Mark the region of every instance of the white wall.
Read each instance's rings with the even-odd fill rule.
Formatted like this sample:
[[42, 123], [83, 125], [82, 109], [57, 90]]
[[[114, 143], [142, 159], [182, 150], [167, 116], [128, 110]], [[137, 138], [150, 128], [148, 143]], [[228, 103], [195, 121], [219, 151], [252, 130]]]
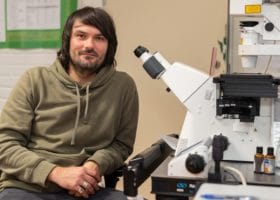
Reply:
[[53, 62], [56, 56], [56, 50], [52, 49], [23, 50], [9, 49], [1, 49], [0, 52], [0, 110], [1, 110], [12, 88], [21, 74], [28, 68], [36, 66], [47, 66]]

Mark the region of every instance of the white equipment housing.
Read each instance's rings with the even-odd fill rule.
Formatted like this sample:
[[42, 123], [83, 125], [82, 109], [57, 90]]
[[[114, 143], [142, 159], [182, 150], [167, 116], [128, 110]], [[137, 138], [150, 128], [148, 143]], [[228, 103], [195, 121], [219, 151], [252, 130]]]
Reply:
[[[213, 82], [213, 77], [191, 67], [180, 63], [169, 64], [158, 52], [152, 55], [145, 51], [140, 57], [144, 63], [145, 68], [146, 61], [152, 58], [162, 65], [161, 71], [155, 78], [162, 79], [171, 90], [184, 105], [188, 109], [186, 115], [180, 135], [175, 153], [175, 157], [171, 160], [168, 166], [168, 175], [173, 176], [192, 176], [185, 167], [185, 161], [188, 154], [194, 152], [201, 153], [207, 162], [211, 160], [210, 149], [206, 152], [201, 146], [201, 142], [206, 138], [221, 134], [228, 137], [230, 144], [228, 150], [224, 152], [224, 160], [243, 161], [253, 161], [256, 146], [262, 145], [265, 148], [271, 145], [271, 107], [272, 102], [270, 98], [261, 98], [260, 115], [256, 117], [253, 123], [242, 122], [238, 119], [227, 119], [216, 116], [216, 100], [219, 93], [218, 85]], [[208, 171], [206, 166], [205, 171], [199, 175], [206, 176]]]
[[[138, 56], [143, 60], [145, 70], [154, 78], [162, 79], [170, 89], [184, 105], [187, 109], [187, 111], [177, 144], [174, 158], [168, 163], [168, 175], [188, 177], [198, 176], [203, 177], [207, 176], [208, 164], [200, 174], [192, 174], [186, 169], [185, 162], [189, 154], [200, 154], [207, 164], [211, 159], [211, 148], [207, 148], [203, 142], [206, 138], [221, 134], [227, 137], [230, 144], [224, 154], [223, 160], [236, 161], [253, 161], [255, 152], [257, 146], [262, 146], [265, 150], [269, 146], [275, 146], [275, 135], [273, 131], [274, 124], [275, 106], [279, 81], [272, 78], [272, 85], [273, 95], [263, 95], [266, 91], [266, 87], [261, 91], [254, 105], [258, 104], [258, 110], [252, 119], [246, 121], [244, 118], [235, 116], [235, 99], [233, 100], [229, 97], [231, 105], [227, 105], [222, 96], [221, 83], [213, 83], [214, 78], [205, 73], [184, 64], [176, 62], [172, 64], [168, 63], [158, 52], [152, 55], [146, 51]], [[247, 69], [254, 68], [258, 63], [262, 63], [265, 73], [274, 60], [272, 57], [280, 57], [280, 0], [229, 0], [229, 15], [235, 15], [240, 16], [245, 19], [239, 26], [240, 30], [240, 38], [233, 43], [238, 45], [238, 49], [232, 49], [228, 48], [228, 52], [234, 52], [239, 54], [243, 67]], [[241, 102], [240, 107], [244, 106], [242, 97], [249, 98], [249, 103], [245, 101], [245, 107], [251, 110], [250, 97], [241, 92], [240, 95]], [[217, 108], [221, 108], [222, 106], [233, 108], [233, 112], [218, 114]], [[218, 100], [221, 100], [222, 104], [218, 104]], [[158, 66], [158, 62], [160, 66], [153, 68], [153, 65]], [[279, 66], [280, 60], [275, 64]], [[258, 93], [254, 89], [252, 93]], [[236, 102], [239, 103], [238, 96]], [[152, 66], [150, 70], [148, 65]]]

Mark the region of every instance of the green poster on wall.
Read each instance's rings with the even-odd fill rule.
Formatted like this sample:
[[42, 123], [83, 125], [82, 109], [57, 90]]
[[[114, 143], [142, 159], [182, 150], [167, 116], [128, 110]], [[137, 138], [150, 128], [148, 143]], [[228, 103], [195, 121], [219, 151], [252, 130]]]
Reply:
[[61, 44], [61, 36], [63, 27], [66, 20], [70, 13], [77, 9], [77, 0], [8, 0], [0, 0], [0, 9], [4, 11], [4, 14], [2, 14], [2, 21], [0, 15], [0, 48], [59, 48]]

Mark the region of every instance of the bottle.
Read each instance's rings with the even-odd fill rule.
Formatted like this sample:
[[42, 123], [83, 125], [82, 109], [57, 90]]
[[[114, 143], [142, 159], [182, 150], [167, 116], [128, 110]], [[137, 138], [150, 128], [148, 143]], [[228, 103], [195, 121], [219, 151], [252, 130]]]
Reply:
[[263, 148], [264, 147], [258, 146], [256, 148], [256, 153], [254, 157], [254, 172], [257, 173], [263, 173], [264, 171], [264, 164], [263, 166], [264, 162], [263, 164], [264, 159]]
[[267, 149], [267, 153], [264, 157], [264, 172], [265, 174], [274, 175], [275, 173], [275, 163], [274, 148], [272, 147], [268, 147]]

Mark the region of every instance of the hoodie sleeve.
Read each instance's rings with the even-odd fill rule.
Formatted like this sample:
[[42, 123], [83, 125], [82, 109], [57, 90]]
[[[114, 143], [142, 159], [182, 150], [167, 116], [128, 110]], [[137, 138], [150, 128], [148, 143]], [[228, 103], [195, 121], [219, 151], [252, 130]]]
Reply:
[[138, 121], [139, 107], [139, 102], [137, 90], [136, 86], [133, 80], [130, 78], [128, 83], [126, 84], [127, 90], [125, 95], [124, 100], [120, 106], [122, 107], [122, 113], [120, 121], [120, 125], [114, 140], [107, 148], [96, 151], [88, 160], [92, 160], [98, 163], [100, 167], [100, 170], [102, 175], [111, 173], [118, 168], [123, 165], [125, 161], [132, 152], [133, 151], [133, 147], [135, 140]]
[[3, 173], [13, 176], [22, 181], [33, 184], [37, 184], [43, 187], [46, 187], [46, 179], [51, 170], [55, 167], [55, 165], [44, 160], [27, 148], [28, 141], [31, 135], [31, 126], [34, 115], [34, 107], [32, 87], [32, 82], [29, 73], [25, 72], [18, 81], [11, 93], [2, 111], [0, 119], [0, 168]]

